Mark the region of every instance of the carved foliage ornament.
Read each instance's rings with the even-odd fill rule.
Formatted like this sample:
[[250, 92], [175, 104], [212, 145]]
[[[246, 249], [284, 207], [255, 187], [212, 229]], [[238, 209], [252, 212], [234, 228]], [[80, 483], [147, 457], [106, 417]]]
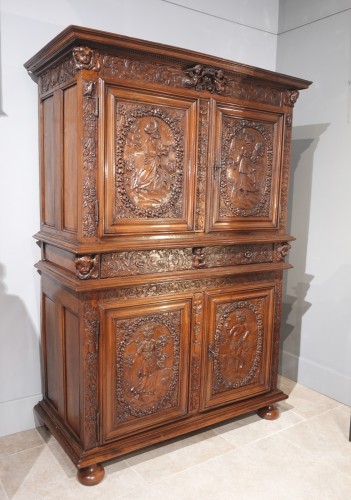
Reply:
[[185, 71], [189, 78], [184, 80], [184, 86], [188, 88], [195, 88], [195, 90], [200, 91], [206, 90], [211, 93], [221, 94], [225, 89], [226, 82], [226, 78], [222, 69], [217, 69], [210, 67], [205, 67], [200, 64], [198, 64], [193, 67], [186, 70]]

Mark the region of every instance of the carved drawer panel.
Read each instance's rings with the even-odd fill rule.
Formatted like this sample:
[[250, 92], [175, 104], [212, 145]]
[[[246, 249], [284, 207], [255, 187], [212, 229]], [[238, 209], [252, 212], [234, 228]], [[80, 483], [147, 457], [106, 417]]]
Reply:
[[195, 165], [196, 117], [197, 101], [193, 99], [159, 96], [149, 93], [122, 90], [117, 87], [108, 87], [106, 91], [106, 131], [107, 137], [106, 154], [107, 174], [105, 178], [105, 234], [126, 233], [140, 233], [140, 231], [179, 231], [192, 230], [194, 223], [194, 174]]
[[207, 326], [204, 370], [203, 375], [204, 386], [203, 397], [203, 408], [215, 406], [246, 398], [268, 390], [269, 384], [269, 371], [272, 348], [274, 303], [274, 286], [266, 284], [257, 286], [245, 291], [238, 289], [222, 292], [210, 292], [206, 294], [206, 310], [208, 321]]
[[191, 300], [186, 300], [158, 302], [148, 305], [127, 306], [106, 310], [104, 324], [106, 336], [104, 340], [105, 362], [103, 379], [104, 431], [104, 438], [108, 440], [123, 434], [156, 425], [168, 420], [181, 417], [187, 414], [188, 386], [188, 357], [190, 329], [190, 312]]
[[256, 263], [273, 262], [273, 244], [267, 244], [265, 245], [241, 245], [217, 247], [151, 250], [109, 253], [101, 255], [101, 278], [109, 278], [121, 276], [128, 276], [189, 270], [193, 269], [219, 267]]
[[215, 138], [213, 151], [212, 170], [209, 185], [209, 198], [211, 202], [208, 207], [207, 231], [234, 230], [272, 229], [277, 227], [278, 219], [279, 194], [281, 171], [281, 159], [278, 153], [282, 135], [282, 115], [274, 113], [261, 112], [213, 103], [213, 122]]

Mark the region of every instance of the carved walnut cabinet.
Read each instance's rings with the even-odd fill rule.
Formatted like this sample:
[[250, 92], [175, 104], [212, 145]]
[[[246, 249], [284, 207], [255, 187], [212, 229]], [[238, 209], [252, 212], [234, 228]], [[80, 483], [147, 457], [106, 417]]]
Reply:
[[273, 419], [279, 415], [275, 403], [287, 397], [277, 387], [277, 378], [283, 270], [290, 266], [284, 261], [293, 238], [285, 234], [292, 114], [299, 90], [309, 87], [310, 82], [189, 51], [70, 25], [24, 65], [38, 81], [40, 129], [41, 229], [36, 236], [42, 248], [42, 259], [37, 265], [42, 277], [42, 336], [44, 397], [35, 409], [78, 468], [78, 479], [84, 484], [97, 484], [105, 472], [100, 462], [255, 409], [262, 417]]

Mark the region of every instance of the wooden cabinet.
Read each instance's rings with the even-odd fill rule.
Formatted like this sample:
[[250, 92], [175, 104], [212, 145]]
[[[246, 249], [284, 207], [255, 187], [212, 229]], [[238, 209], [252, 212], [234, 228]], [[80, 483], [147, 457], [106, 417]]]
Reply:
[[42, 247], [42, 257], [37, 266], [42, 276], [42, 336], [44, 396], [35, 409], [77, 466], [79, 480], [84, 484], [97, 484], [105, 474], [101, 462], [164, 440], [256, 409], [263, 418], [277, 418], [275, 403], [287, 397], [277, 388], [277, 384], [283, 270], [291, 267], [284, 261], [293, 238], [285, 233], [289, 172], [292, 112], [299, 90], [309, 87], [307, 81], [184, 50], [79, 27], [68, 27], [24, 65], [38, 81], [40, 119], [41, 227], [36, 236]]

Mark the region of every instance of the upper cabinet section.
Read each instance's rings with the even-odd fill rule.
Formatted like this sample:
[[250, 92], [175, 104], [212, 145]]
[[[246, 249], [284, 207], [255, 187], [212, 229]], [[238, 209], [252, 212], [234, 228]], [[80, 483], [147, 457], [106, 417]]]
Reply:
[[71, 250], [98, 252], [116, 249], [163, 247], [169, 246], [200, 247], [231, 243], [234, 232], [254, 237], [256, 232], [273, 236], [284, 235], [288, 191], [292, 112], [300, 90], [308, 87], [311, 82], [186, 50], [70, 25], [24, 65], [38, 81], [40, 101], [41, 182], [42, 198], [40, 239]]
[[213, 165], [208, 184], [208, 212], [208, 220], [207, 231], [239, 230], [276, 229], [278, 225], [279, 195], [279, 190], [281, 178], [281, 146], [283, 138], [283, 115], [270, 112], [257, 111], [241, 107], [213, 102], [213, 153]]
[[173, 232], [190, 231], [194, 229], [194, 209], [196, 170], [196, 122], [197, 102], [193, 99], [188, 99], [124, 89], [113, 86], [106, 89], [106, 115], [104, 137], [106, 137], [106, 169], [103, 175], [105, 202], [104, 234], [133, 233], [162, 231]]

